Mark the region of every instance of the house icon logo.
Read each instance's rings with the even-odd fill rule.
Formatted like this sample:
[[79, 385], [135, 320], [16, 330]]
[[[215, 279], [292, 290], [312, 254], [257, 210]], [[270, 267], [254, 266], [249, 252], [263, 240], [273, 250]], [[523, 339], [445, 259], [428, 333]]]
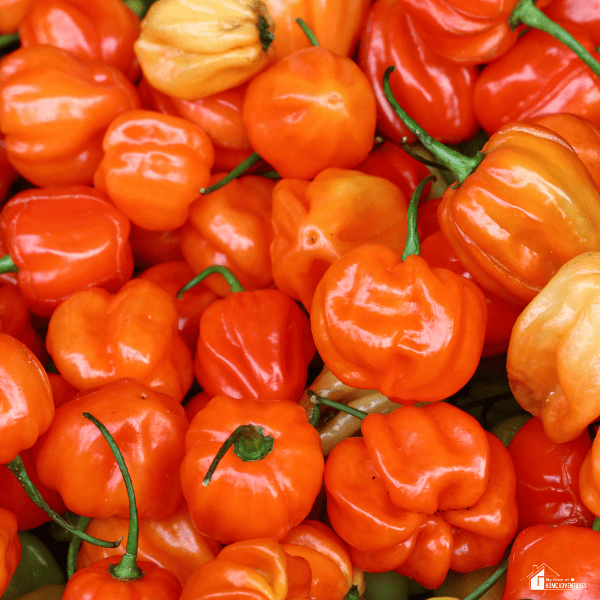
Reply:
[[529, 575], [529, 590], [536, 590], [565, 589], [585, 589], [587, 585], [585, 582], [575, 581], [574, 578], [562, 577], [554, 570], [544, 563], [533, 566], [533, 570]]

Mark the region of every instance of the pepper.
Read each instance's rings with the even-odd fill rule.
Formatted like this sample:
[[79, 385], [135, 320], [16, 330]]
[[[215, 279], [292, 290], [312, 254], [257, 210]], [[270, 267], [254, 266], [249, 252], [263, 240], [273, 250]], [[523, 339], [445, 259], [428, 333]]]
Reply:
[[2, 600], [12, 600], [22, 595], [36, 590], [45, 585], [61, 585], [66, 583], [65, 573], [48, 547], [35, 534], [28, 532], [20, 532], [18, 536], [21, 543], [21, 558], [8, 587], [2, 596]]
[[598, 279], [600, 272], [600, 252], [586, 252], [572, 259], [562, 266], [535, 298], [527, 306], [516, 321], [509, 343], [506, 367], [510, 386], [516, 400], [524, 409], [542, 420], [545, 433], [552, 442], [561, 443], [573, 440], [583, 433], [590, 424], [600, 417], [599, 377], [593, 363], [597, 350], [597, 337], [596, 332], [598, 297]]
[[123, 113], [114, 119], [105, 133], [102, 144], [104, 155], [94, 175], [94, 186], [107, 193], [111, 200], [131, 221], [147, 230], [167, 230], [179, 228], [188, 218], [190, 204], [198, 197], [198, 190], [208, 184], [214, 159], [214, 150], [206, 133], [199, 127], [183, 118], [147, 110], [131, 110]]
[[17, 534], [17, 519], [15, 514], [8, 510], [0, 507], [0, 596], [6, 591], [17, 568], [22, 554], [22, 548], [20, 539]]
[[17, 179], [18, 175], [16, 171], [9, 161], [6, 151], [4, 136], [0, 133], [0, 203], [7, 199], [12, 183]]
[[81, 392], [71, 400], [57, 408], [51, 425], [36, 446], [36, 468], [42, 484], [60, 493], [68, 509], [80, 515], [103, 518], [114, 515], [129, 516], [129, 506], [125, 486], [118, 474], [119, 470], [114, 458], [97, 428], [82, 417], [82, 412], [91, 411], [113, 434], [125, 457], [135, 486], [139, 515], [143, 518], [163, 518], [177, 508], [182, 497], [179, 481], [179, 467], [184, 454], [184, 438], [188, 423], [183, 407], [171, 396], [154, 391], [130, 378], [125, 378]]
[[38, 589], [18, 597], [16, 600], [61, 600], [64, 593], [65, 585], [63, 584], [49, 584]]
[[37, 315], [50, 316], [58, 304], [75, 292], [96, 286], [115, 292], [131, 277], [133, 270], [133, 258], [128, 240], [129, 220], [112, 205], [105, 194], [88, 186], [68, 186], [49, 189], [31, 189], [16, 194], [4, 205], [0, 218], [0, 231], [8, 254], [3, 257], [2, 270], [16, 270], [19, 287], [28, 308]]
[[141, 102], [137, 90], [121, 71], [105, 63], [85, 63], [65, 50], [50, 45], [35, 45], [25, 48], [19, 48], [4, 58], [0, 67], [0, 129], [5, 136], [6, 152], [14, 168], [31, 183], [40, 187], [80, 184], [90, 185], [95, 171], [102, 157], [102, 135], [112, 120], [122, 112], [140, 107]]
[[[582, 500], [584, 505], [597, 518], [600, 513], [600, 442], [595, 441], [599, 438], [596, 436], [592, 445], [585, 456], [579, 472], [578, 482]], [[593, 527], [598, 531], [598, 524], [597, 519], [594, 522]]]
[[[213, 265], [219, 265], [230, 269], [246, 290], [255, 290], [272, 286], [271, 260], [269, 250], [273, 234], [271, 220], [272, 192], [276, 182], [254, 175], [246, 175], [230, 182], [219, 189], [198, 198], [191, 204], [189, 218], [179, 233], [180, 247], [184, 257], [196, 274]], [[217, 274], [205, 279], [206, 285], [221, 297], [231, 293], [228, 285]], [[222, 174], [215, 172], [210, 183], [222, 180]]]
[[131, 226], [129, 239], [132, 249], [136, 268], [143, 270], [164, 261], [183, 261], [183, 255], [180, 248], [179, 237], [180, 228], [174, 230], [158, 231], [150, 231], [139, 227], [132, 222]]
[[[215, 396], [194, 417], [187, 432], [185, 456], [181, 465], [181, 481], [184, 495], [195, 526], [203, 534], [225, 543], [263, 537], [279, 540], [307, 517], [321, 488], [324, 462], [319, 435], [309, 422], [304, 409], [289, 400], [236, 399], [225, 396]], [[187, 583], [195, 579], [194, 574]]]
[[358, 63], [367, 76], [374, 90], [377, 103], [377, 127], [379, 132], [396, 143], [402, 143], [404, 137], [410, 143], [415, 140], [415, 136], [392, 111], [385, 97], [381, 82], [384, 70], [391, 64], [397, 65], [398, 72], [391, 81], [394, 94], [416, 120], [423, 122], [433, 137], [448, 143], [456, 143], [472, 138], [480, 128], [475, 117], [473, 101], [473, 91], [477, 77], [476, 67], [457, 64], [436, 53], [425, 43], [416, 30], [413, 20], [401, 2], [390, 0], [378, 0], [372, 4], [361, 35], [358, 57]]
[[19, 25], [27, 11], [32, 0], [0, 0], [0, 34], [9, 34], [17, 31]]
[[[571, 113], [600, 123], [600, 77], [592, 72], [573, 52], [553, 37], [541, 31], [531, 30], [524, 34], [508, 52], [483, 68], [474, 86], [473, 98], [475, 114], [480, 124], [490, 135], [506, 123], [527, 120], [549, 113]], [[573, 24], [565, 23], [566, 27], [596, 58], [600, 57], [589, 34]]]
[[132, 82], [138, 78], [140, 71], [133, 49], [133, 44], [140, 32], [140, 19], [125, 3], [119, 0], [33, 0], [18, 29], [21, 46], [26, 47], [38, 44], [50, 45], [62, 48], [86, 62], [103, 62], [113, 66], [122, 71]]
[[313, 296], [317, 285], [331, 264], [351, 249], [366, 243], [380, 243], [398, 252], [402, 252], [406, 239], [406, 224], [408, 201], [398, 186], [380, 176], [365, 174], [356, 170], [330, 168], [320, 172], [311, 182], [298, 179], [282, 179], [274, 187], [272, 196], [273, 200], [272, 221], [274, 234], [270, 249], [273, 277], [276, 287], [301, 303], [310, 312]]
[[273, 37], [273, 21], [264, 3], [260, 0], [194, 0], [190, 2], [182, 0], [158, 0], [152, 4], [141, 24], [141, 33], [134, 45], [134, 50], [138, 58], [144, 75], [153, 87], [171, 96], [187, 99], [194, 99], [211, 95], [242, 84], [254, 76], [268, 65], [274, 56], [270, 47]]
[[600, 45], [600, 17], [599, 6], [597, 0], [553, 0], [543, 9], [546, 15], [552, 19], [559, 22], [568, 21], [575, 23], [587, 31], [593, 38], [595, 44]]

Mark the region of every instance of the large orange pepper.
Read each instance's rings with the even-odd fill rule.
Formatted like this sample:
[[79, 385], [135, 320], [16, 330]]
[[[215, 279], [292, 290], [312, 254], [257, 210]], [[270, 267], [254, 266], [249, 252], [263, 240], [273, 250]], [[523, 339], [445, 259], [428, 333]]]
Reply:
[[181, 467], [181, 480], [184, 495], [196, 528], [203, 534], [225, 543], [263, 537], [280, 539], [307, 517], [322, 486], [324, 460], [322, 455], [320, 438], [316, 430], [309, 422], [305, 410], [296, 403], [287, 400], [267, 401], [216, 396], [194, 416], [186, 435], [186, 451]]
[[17, 516], [9, 510], [0, 507], [0, 595], [2, 595], [8, 586], [21, 558], [22, 548], [20, 540], [17, 534]]
[[141, 101], [136, 88], [121, 71], [105, 63], [85, 63], [65, 50], [50, 45], [35, 45], [16, 50], [3, 59], [0, 69], [0, 129], [5, 136], [6, 150], [10, 161], [17, 171], [33, 184], [42, 187], [77, 184], [91, 184], [94, 173], [102, 157], [102, 136], [113, 119], [124, 111], [140, 107]]
[[517, 320], [510, 339], [506, 365], [510, 387], [517, 402], [526, 410], [543, 421], [545, 434], [555, 443], [572, 441], [585, 431], [588, 426], [600, 417], [600, 377], [595, 367], [598, 343], [597, 329], [600, 318], [598, 313], [600, 274], [600, 252], [588, 252], [575, 257], [561, 267], [535, 298], [527, 305]]
[[183, 407], [169, 395], [158, 393], [130, 378], [125, 378], [81, 392], [68, 402], [58, 407], [51, 425], [36, 445], [35, 454], [37, 472], [44, 486], [59, 491], [68, 509], [80, 515], [103, 518], [115, 515], [129, 517], [129, 505], [125, 486], [115, 459], [104, 439], [96, 427], [82, 416], [83, 411], [91, 413], [107, 427], [121, 449], [135, 486], [136, 500], [140, 518], [162, 518], [173, 512], [178, 506], [182, 498], [179, 476], [179, 468], [184, 455], [184, 439], [188, 424]]
[[57, 307], [49, 321], [46, 342], [48, 351], [61, 375], [72, 385], [80, 390], [87, 389], [126, 377], [133, 378], [154, 390], [170, 395], [178, 401], [182, 400], [193, 382], [192, 354], [178, 330], [178, 316], [174, 300], [169, 293], [147, 279], [135, 278], [126, 283], [115, 295], [101, 288], [93, 288], [75, 293]]
[[139, 76], [140, 68], [133, 50], [133, 44], [140, 32], [140, 19], [122, 0], [33, 0], [18, 29], [20, 41], [23, 47], [39, 44], [51, 45], [62, 48], [84, 61], [97, 62], [104, 62], [117, 68], [133, 81]]
[[370, 414], [363, 418], [361, 438], [347, 438], [336, 446], [327, 459], [324, 476], [328, 515], [333, 528], [349, 546], [353, 564], [369, 572], [399, 571], [431, 589], [440, 587], [449, 569], [465, 572], [496, 564], [502, 557], [517, 529], [517, 512], [514, 469], [508, 451], [496, 437], [485, 431], [471, 415], [445, 402], [420, 407], [400, 407], [388, 415]]
[[3, 270], [16, 270], [20, 290], [29, 309], [34, 313], [49, 316], [57, 305], [76, 291], [98, 286], [115, 293], [133, 274], [133, 258], [128, 239], [130, 223], [126, 216], [112, 205], [105, 194], [88, 186], [67, 186], [50, 189], [31, 189], [16, 194], [5, 205], [0, 216], [0, 231], [7, 253], [4, 257]]
[[204, 130], [184, 118], [147, 110], [131, 110], [123, 113], [113, 120], [102, 139], [104, 155], [94, 175], [94, 186], [107, 193], [115, 205], [137, 225], [148, 230], [169, 230], [179, 228], [188, 220], [190, 204], [198, 197], [200, 189], [208, 184], [214, 157], [213, 146]]
[[311, 181], [296, 179], [281, 179], [273, 189], [272, 221], [274, 233], [270, 250], [274, 283], [279, 289], [300, 302], [310, 311], [315, 289], [329, 266], [352, 248], [367, 243], [381, 243], [400, 253], [406, 241], [406, 224], [408, 201], [398, 186], [380, 176], [372, 175], [353, 170], [330, 168], [321, 172]]

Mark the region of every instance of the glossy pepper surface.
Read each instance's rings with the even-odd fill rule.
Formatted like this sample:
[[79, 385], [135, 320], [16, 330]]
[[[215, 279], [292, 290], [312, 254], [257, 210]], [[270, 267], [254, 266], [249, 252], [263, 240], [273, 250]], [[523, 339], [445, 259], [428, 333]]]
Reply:
[[594, 367], [597, 348], [597, 333], [599, 294], [600, 252], [586, 252], [563, 265], [530, 304], [525, 308], [517, 320], [511, 336], [507, 358], [507, 370], [510, 386], [515, 398], [524, 409], [542, 420], [546, 435], [553, 441], [559, 443], [575, 440], [594, 421], [600, 416], [600, 382], [597, 371]]
[[183, 406], [170, 396], [156, 392], [132, 379], [122, 379], [78, 393], [76, 397], [58, 408], [51, 426], [36, 447], [36, 466], [40, 479], [46, 486], [59, 492], [69, 510], [81, 515], [104, 518], [114, 515], [129, 516], [129, 509], [125, 486], [115, 459], [106, 442], [96, 427], [82, 416], [82, 412], [90, 412], [107, 427], [121, 449], [134, 485], [140, 518], [163, 518], [177, 508], [182, 497], [179, 481], [179, 467], [184, 454], [184, 438], [188, 423]]
[[[267, 401], [216, 396], [195, 415], [186, 434], [186, 451], [181, 467], [181, 479], [184, 495], [196, 528], [203, 534], [225, 543], [261, 537], [280, 539], [292, 528], [307, 517], [322, 485], [323, 462], [320, 437], [309, 421], [303, 408], [289, 400]], [[266, 448], [260, 448], [259, 459], [246, 461], [249, 456], [245, 448], [228, 448], [207, 481], [207, 474], [217, 454], [237, 427], [251, 425], [248, 429], [249, 442], [260, 444], [267, 442]]]
[[4, 134], [8, 157], [15, 169], [30, 182], [41, 187], [92, 183], [93, 175], [102, 157], [102, 135], [114, 118], [124, 111], [140, 107], [141, 103], [137, 90], [121, 71], [105, 63], [85, 63], [65, 50], [50, 45], [35, 45], [16, 50], [3, 59], [0, 69], [0, 129]]
[[57, 307], [49, 321], [46, 344], [56, 366], [66, 381], [78, 389], [86, 389], [126, 377], [131, 377], [157, 391], [168, 394], [180, 402], [192, 383], [192, 356], [178, 329], [178, 317], [173, 298], [157, 285], [146, 279], [134, 278], [122, 286], [115, 295], [101, 288], [93, 288], [75, 293]]
[[361, 36], [358, 58], [358, 63], [366, 74], [374, 90], [377, 101], [377, 127], [379, 132], [397, 143], [401, 143], [404, 136], [410, 142], [415, 140], [414, 135], [393, 112], [386, 100], [382, 86], [382, 74], [388, 66], [395, 65], [398, 71], [390, 80], [394, 94], [399, 101], [413, 117], [424, 125], [432, 136], [447, 143], [455, 143], [472, 138], [478, 129], [473, 102], [473, 91], [478, 73], [474, 67], [457, 64], [441, 56], [429, 48], [417, 32], [412, 18], [407, 13], [401, 2], [390, 0], [377, 0], [372, 5]]
[[407, 198], [397, 186], [379, 176], [366, 174], [353, 170], [331, 168], [321, 172], [311, 181], [296, 179], [281, 179], [274, 188], [272, 213], [273, 239], [270, 249], [273, 277], [276, 286], [291, 297], [301, 302], [307, 311], [311, 311], [311, 304], [316, 287], [330, 265], [352, 248], [370, 242], [383, 244], [398, 252], [402, 251], [406, 240]]
[[199, 127], [183, 118], [146, 110], [127, 111], [112, 121], [103, 138], [104, 156], [94, 176], [94, 186], [107, 193], [113, 203], [137, 225], [147, 230], [171, 230], [182, 226], [188, 218], [190, 204], [199, 196], [199, 189], [208, 184], [214, 159], [214, 150], [206, 133]]
[[205, 97], [244, 83], [266, 67], [273, 58], [273, 52], [269, 50], [272, 39], [273, 22], [264, 3], [259, 0], [211, 0], [207, 1], [159, 0], [152, 4], [142, 23], [141, 34], [133, 46], [144, 74], [152, 86], [171, 96], [187, 99]]
[[30, 189], [15, 195], [4, 205], [0, 218], [0, 232], [6, 249], [18, 271], [18, 283], [26, 304], [33, 313], [49, 316], [58, 304], [76, 291], [96, 286], [115, 292], [131, 277], [133, 270], [133, 259], [128, 239], [130, 223], [126, 216], [112, 205], [105, 194], [87, 186], [67, 186], [50, 189]]
[[252, 148], [284, 178], [311, 179], [327, 167], [352, 168], [366, 158], [373, 145], [376, 121], [376, 109], [374, 92], [366, 76], [352, 59], [337, 55], [319, 45], [291, 53], [254, 77], [248, 84], [243, 107], [243, 118]]

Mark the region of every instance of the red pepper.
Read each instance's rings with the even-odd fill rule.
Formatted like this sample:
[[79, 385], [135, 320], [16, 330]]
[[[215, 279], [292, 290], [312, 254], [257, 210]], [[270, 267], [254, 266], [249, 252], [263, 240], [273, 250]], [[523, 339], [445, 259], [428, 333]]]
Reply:
[[0, 507], [0, 595], [4, 594], [18, 565], [21, 557], [22, 549], [20, 540], [17, 534], [17, 518], [15, 514], [10, 511]]
[[182, 261], [184, 260], [179, 241], [179, 235], [180, 229], [161, 231], [152, 231], [141, 228], [131, 222], [131, 224], [129, 240], [131, 244], [135, 265], [139, 269], [145, 269], [165, 261]]
[[415, 140], [415, 136], [394, 113], [385, 97], [381, 82], [383, 73], [389, 65], [396, 65], [398, 72], [391, 81], [394, 94], [413, 117], [426, 126], [432, 136], [448, 143], [456, 143], [472, 138], [480, 128], [475, 117], [472, 95], [478, 71], [473, 67], [456, 64], [431, 50], [417, 33], [413, 20], [407, 13], [401, 2], [393, 0], [377, 0], [372, 5], [361, 36], [358, 61], [374, 89], [377, 102], [377, 128], [383, 135], [400, 144], [405, 136], [409, 143]]
[[6, 203], [0, 215], [0, 229], [10, 260], [6, 268], [17, 268], [18, 283], [26, 304], [32, 312], [49, 317], [58, 304], [77, 291], [100, 285], [108, 291], [116, 291], [131, 277], [133, 270], [133, 258], [128, 240], [129, 220], [111, 204], [105, 194], [88, 186], [69, 186], [49, 189], [33, 189], [18, 193]]
[[553, 1], [544, 8], [544, 13], [552, 19], [559, 22], [568, 21], [575, 23], [587, 31], [592, 37], [595, 45], [600, 45], [600, 3], [596, 0], [551, 0]]
[[4, 136], [0, 133], [0, 203], [2, 203], [8, 196], [11, 184], [17, 179], [18, 175], [16, 171], [9, 161], [6, 151]]

